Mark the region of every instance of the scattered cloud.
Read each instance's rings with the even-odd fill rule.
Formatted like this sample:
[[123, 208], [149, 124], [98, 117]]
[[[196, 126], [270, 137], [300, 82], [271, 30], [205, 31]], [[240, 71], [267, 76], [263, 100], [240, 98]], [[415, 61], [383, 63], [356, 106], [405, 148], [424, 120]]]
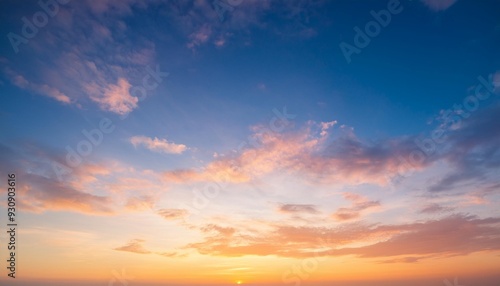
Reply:
[[127, 244], [123, 246], [115, 248], [114, 249], [114, 250], [121, 251], [130, 252], [140, 254], [150, 254], [151, 252], [145, 249], [143, 245], [144, 241], [144, 240], [139, 239], [135, 239], [133, 240], [132, 240]]
[[380, 207], [380, 203], [377, 201], [371, 201], [366, 198], [356, 194], [352, 193], [344, 193], [344, 198], [353, 202], [351, 205], [352, 206], [339, 208], [333, 215], [336, 220], [343, 221], [355, 219], [359, 218], [364, 211], [366, 210]]
[[310, 122], [302, 130], [279, 133], [274, 133], [261, 126], [253, 126], [252, 141], [258, 142], [255, 147], [250, 147], [241, 151], [241, 153], [217, 157], [201, 169], [182, 169], [165, 172], [165, 178], [170, 181], [181, 182], [204, 181], [227, 181], [236, 183], [247, 182], [265, 175], [280, 171], [305, 177], [316, 183], [359, 184], [367, 183], [385, 185], [390, 181], [391, 177], [403, 173], [412, 168], [419, 170], [433, 162], [429, 160], [425, 160], [415, 163], [411, 166], [402, 164], [415, 148], [412, 138], [406, 137], [372, 143], [364, 142], [357, 138], [352, 130], [344, 126], [340, 128], [339, 135], [332, 136], [332, 129], [336, 124], [336, 120], [331, 122]]
[[187, 253], [171, 252], [160, 252], [156, 254], [166, 257], [173, 258], [178, 258], [187, 257], [188, 255]]
[[177, 144], [170, 142], [165, 139], [160, 139], [156, 137], [151, 138], [144, 136], [134, 136], [130, 138], [130, 141], [134, 147], [143, 146], [149, 150], [156, 152], [164, 153], [169, 154], [181, 154], [189, 148], [185, 145], [181, 144]]
[[139, 197], [129, 197], [125, 205], [125, 208], [129, 210], [137, 211], [150, 210], [154, 208], [155, 202], [155, 198], [151, 196], [141, 196]]
[[[500, 105], [496, 104], [473, 114], [452, 130], [447, 130], [444, 143], [436, 145], [432, 153], [426, 154], [427, 150], [422, 150], [416, 142], [421, 139], [421, 135], [411, 135], [366, 142], [356, 136], [353, 129], [345, 126], [336, 127], [338, 122], [309, 122], [306, 126], [296, 130], [287, 130], [281, 133], [274, 133], [261, 126], [254, 126], [250, 137], [255, 144], [237, 153], [214, 157], [213, 161], [197, 169], [180, 169], [164, 172], [164, 178], [168, 181], [180, 183], [186, 182], [207, 181], [245, 183], [276, 172], [283, 174], [300, 176], [316, 184], [347, 184], [351, 185], [370, 184], [384, 186], [390, 183], [396, 177], [424, 170], [438, 162], [443, 162], [450, 167], [448, 173], [440, 178], [429, 183], [428, 189], [431, 193], [457, 189], [456, 187], [466, 184], [472, 184], [486, 188], [496, 182], [495, 172], [500, 166], [500, 154], [497, 149], [500, 144], [500, 135], [496, 126], [500, 118]], [[343, 217], [356, 216], [356, 212], [338, 212], [337, 218]]]
[[48, 97], [65, 104], [69, 104], [72, 103], [70, 98], [57, 89], [46, 84], [38, 84], [30, 82], [23, 76], [15, 72], [9, 67], [4, 68], [4, 72], [9, 78], [14, 85], [22, 89], [27, 90], [36, 94], [40, 94]]
[[204, 24], [206, 25], [201, 26], [197, 31], [192, 33], [189, 37], [190, 41], [187, 45], [188, 48], [192, 49], [203, 44], [209, 40], [212, 33], [212, 28], [208, 24]]
[[419, 212], [425, 214], [430, 214], [446, 212], [453, 210], [453, 208], [441, 206], [441, 205], [433, 203], [434, 204], [429, 204], [423, 207]]
[[0, 171], [9, 172], [14, 172], [19, 176], [23, 176], [23, 186], [19, 188], [19, 193], [31, 199], [20, 201], [20, 207], [26, 211], [38, 213], [54, 211], [69, 211], [82, 213], [90, 215], [110, 215], [125, 211], [131, 211], [135, 212], [153, 209], [157, 199], [168, 189], [156, 173], [148, 170], [140, 171], [117, 162], [83, 162], [78, 166], [71, 168], [66, 164], [65, 156], [58, 152], [24, 143], [14, 147], [0, 144]]
[[346, 248], [337, 250], [333, 250], [326, 252], [332, 255], [339, 255], [352, 254], [362, 257], [377, 257], [407, 255], [422, 255], [447, 256], [466, 255], [473, 252], [499, 250], [500, 235], [500, 230], [499, 226], [500, 218], [489, 218], [481, 219], [474, 216], [464, 215], [454, 215], [442, 219], [413, 223], [402, 226], [405, 230], [387, 240], [370, 245], [356, 248]]
[[498, 182], [497, 171], [500, 166], [500, 153], [498, 147], [500, 144], [500, 132], [497, 126], [500, 119], [500, 105], [497, 104], [493, 106], [472, 114], [468, 118], [461, 121], [460, 125], [453, 130], [449, 132], [446, 141], [447, 147], [439, 156], [452, 167], [450, 171], [429, 187], [429, 192], [456, 191], [458, 187], [469, 184], [473, 184], [477, 188], [492, 185]]
[[161, 209], [156, 212], [165, 219], [168, 220], [174, 220], [183, 218], [188, 215], [188, 211], [184, 209]]
[[96, 214], [101, 215], [114, 213], [110, 198], [106, 196], [100, 196], [86, 193], [72, 188], [63, 183], [48, 179], [41, 176], [25, 174], [24, 176], [26, 181], [30, 183], [21, 189], [19, 193], [30, 198], [30, 200], [22, 202], [21, 207], [32, 212], [55, 211], [75, 211], [90, 214]]
[[278, 210], [283, 213], [290, 213], [294, 214], [299, 213], [304, 213], [315, 214], [319, 213], [316, 206], [308, 204], [284, 204], [280, 205]]
[[23, 186], [18, 188], [19, 195], [29, 197], [29, 200], [22, 200], [19, 202], [20, 208], [31, 212], [40, 213], [46, 211], [73, 211], [93, 215], [106, 215], [113, 214], [115, 210], [110, 197], [106, 195], [100, 195], [92, 193], [80, 188], [85, 183], [90, 183], [98, 177], [107, 174], [104, 170], [92, 164], [81, 164], [78, 168], [74, 168], [71, 173], [71, 180], [59, 181], [54, 170], [54, 166], [61, 166], [65, 163], [62, 157], [49, 151], [30, 145], [24, 145], [20, 144], [14, 148], [12, 147], [0, 144], [0, 171], [7, 173], [15, 172], [17, 176], [23, 177]]
[[98, 103], [100, 108], [104, 110], [116, 113], [122, 115], [126, 114], [137, 108], [138, 98], [133, 96], [129, 92], [131, 85], [126, 79], [120, 78], [116, 84], [111, 84], [100, 91], [98, 86], [94, 84], [90, 86], [89, 85], [87, 90], [91, 93], [90, 98], [94, 101]]
[[[52, 28], [43, 30], [44, 35], [37, 37], [19, 48], [24, 57], [12, 58], [6, 65], [4, 72], [16, 86], [34, 93], [44, 95], [66, 104], [73, 104], [85, 108], [89, 101], [97, 103], [100, 109], [120, 114], [128, 113], [138, 107], [138, 98], [130, 94], [129, 87], [142, 84], [142, 80], [146, 74], [146, 66], [152, 64], [155, 57], [155, 48], [154, 43], [142, 37], [140, 31], [129, 29], [123, 19], [155, 3], [129, 0], [126, 1], [107, 1], [96, 5], [90, 1], [82, 1], [72, 2], [67, 5], [58, 5], [58, 16], [50, 19]], [[12, 73], [13, 67], [22, 66], [22, 60], [31, 62], [29, 71], [25, 71], [21, 74]]]
[[[274, 255], [284, 257], [304, 258], [308, 257], [353, 255], [363, 258], [386, 258], [395, 257], [392, 262], [403, 262], [412, 263], [420, 259], [435, 257], [444, 257], [464, 255], [481, 251], [500, 251], [500, 218], [486, 218], [482, 219], [475, 216], [456, 214], [437, 220], [391, 225], [383, 225], [349, 224], [331, 228], [323, 227], [295, 227], [272, 223], [270, 231], [256, 231], [211, 225], [199, 229], [206, 236], [203, 242], [187, 244], [186, 249], [196, 249], [200, 254], [219, 256], [235, 256], [254, 255], [263, 256]], [[397, 258], [404, 255], [405, 259]], [[390, 258], [384, 262], [391, 262]]]

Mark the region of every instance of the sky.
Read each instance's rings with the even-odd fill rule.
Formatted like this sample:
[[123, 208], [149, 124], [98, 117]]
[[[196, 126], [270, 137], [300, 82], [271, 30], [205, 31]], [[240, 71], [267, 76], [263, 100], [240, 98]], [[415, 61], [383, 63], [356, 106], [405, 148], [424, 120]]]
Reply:
[[[324, 1], [208, 0], [182, 1], [92, 0], [0, 1], [0, 131], [0, 167], [2, 192], [0, 196], [0, 284], [5, 285], [268, 285], [361, 286], [394, 285], [497, 286], [500, 282], [500, 26], [500, 2], [492, 0], [348, 0]], [[8, 193], [8, 174], [15, 174], [15, 271], [9, 270]]]

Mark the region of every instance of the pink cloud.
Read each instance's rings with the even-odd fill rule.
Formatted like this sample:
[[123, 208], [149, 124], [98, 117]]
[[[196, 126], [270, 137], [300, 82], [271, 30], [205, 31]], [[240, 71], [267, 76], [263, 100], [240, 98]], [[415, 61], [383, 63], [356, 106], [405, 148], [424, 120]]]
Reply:
[[380, 203], [377, 201], [371, 201], [366, 198], [356, 194], [352, 193], [344, 193], [344, 198], [353, 202], [351, 205], [352, 206], [339, 208], [333, 215], [336, 220], [343, 221], [359, 218], [364, 211], [366, 210], [380, 207]]
[[[116, 162], [83, 163], [73, 168], [69, 168], [66, 164], [64, 155], [51, 152], [32, 145], [18, 149], [4, 148], [0, 143], [0, 170], [7, 170], [5, 163], [9, 163], [8, 170], [15, 170], [18, 175], [22, 177], [24, 182], [23, 187], [19, 191], [22, 195], [31, 198], [20, 202], [20, 207], [26, 211], [38, 213], [54, 211], [68, 211], [94, 215], [111, 215], [121, 212], [136, 212], [152, 210], [159, 199], [168, 189], [161, 179], [161, 175], [151, 170], [137, 170], [129, 166]], [[37, 158], [35, 161], [29, 158]]]
[[72, 103], [71, 99], [66, 95], [57, 89], [46, 84], [39, 84], [30, 82], [23, 76], [19, 74], [8, 68], [7, 67], [4, 71], [10, 79], [12, 83], [18, 87], [29, 91], [34, 93], [43, 95], [56, 100], [65, 104], [69, 104]]
[[[199, 230], [205, 237], [202, 242], [188, 244], [185, 248], [190, 249], [196, 249], [199, 253], [207, 255], [232, 257], [236, 256], [253, 255], [264, 256], [271, 255], [300, 258], [323, 256], [334, 256], [353, 255], [363, 258], [393, 258], [384, 262], [404, 262], [409, 263], [428, 258], [456, 256], [482, 251], [500, 251], [500, 218], [487, 218], [481, 219], [473, 216], [459, 215], [454, 215], [435, 220], [394, 225], [373, 225], [351, 224], [328, 228], [324, 227], [300, 227], [272, 224], [269, 231], [253, 231], [225, 226], [210, 225]], [[406, 259], [396, 258], [406, 255]]]
[[315, 214], [319, 213], [316, 206], [307, 204], [284, 204], [279, 206], [279, 212], [286, 213], [298, 214], [303, 213]]
[[203, 44], [209, 40], [212, 34], [212, 27], [206, 24], [202, 26], [198, 29], [198, 30], [189, 35], [190, 42], [186, 46], [191, 49], [202, 44]]
[[130, 141], [134, 147], [143, 146], [148, 149], [152, 151], [157, 152], [171, 154], [181, 154], [188, 149], [186, 145], [181, 144], [177, 144], [170, 142], [165, 139], [160, 139], [156, 137], [152, 138], [147, 137], [143, 136], [134, 136], [130, 138]]
[[94, 214], [103, 215], [115, 213], [112, 206], [112, 200], [108, 197], [89, 194], [72, 188], [62, 183], [51, 180], [38, 176], [24, 174], [26, 181], [30, 183], [21, 189], [20, 193], [25, 196], [30, 197], [30, 200], [22, 202], [21, 208], [34, 212], [53, 211], [75, 211], [88, 214]]
[[[125, 0], [121, 1], [112, 0], [99, 2], [87, 1], [80, 1], [72, 2], [70, 6], [60, 4], [58, 16], [53, 19], [54, 29], [45, 30], [45, 36], [36, 41], [30, 41], [30, 45], [33, 49], [31, 55], [24, 54], [31, 59], [36, 59], [30, 67], [30, 71], [12, 78], [13, 83], [22, 88], [38, 94], [44, 95], [66, 104], [74, 104], [80, 107], [87, 102], [88, 98], [97, 103], [101, 109], [121, 114], [129, 112], [137, 107], [138, 101], [136, 97], [130, 95], [126, 90], [127, 84], [133, 85], [138, 84], [147, 73], [145, 69], [147, 65], [151, 65], [155, 56], [155, 47], [154, 43], [144, 38], [138, 39], [133, 44], [116, 39], [126, 34], [133, 37], [134, 30], [128, 30], [124, 18], [130, 16], [136, 9], [143, 9], [150, 5], [154, 5], [152, 1]], [[19, 62], [6, 63], [12, 67], [17, 67]]]
[[[252, 141], [259, 142], [258, 146], [251, 147], [244, 149], [238, 154], [223, 156], [217, 156], [214, 160], [200, 169], [194, 169], [176, 170], [165, 172], [165, 179], [177, 182], [202, 181], [224, 181], [238, 183], [247, 182], [278, 171], [304, 177], [316, 183], [336, 183], [357, 184], [368, 183], [382, 185], [386, 185], [391, 177], [405, 172], [411, 168], [402, 164], [401, 158], [407, 158], [414, 147], [414, 143], [408, 139], [404, 138], [372, 144], [362, 142], [355, 136], [353, 131], [346, 128], [341, 128], [340, 138], [332, 138], [331, 129], [336, 123], [336, 121], [319, 123], [311, 122], [303, 129], [295, 132], [275, 133], [261, 126], [253, 127]], [[416, 169], [425, 167], [428, 162], [420, 162], [410, 167]]]
[[113, 112], [122, 115], [128, 113], [134, 109], [137, 108], [138, 98], [130, 95], [129, 90], [131, 85], [125, 78], [119, 78], [117, 84], [111, 84], [104, 88], [104, 90], [100, 92], [99, 88], [90, 88], [91, 93], [90, 98], [94, 101], [98, 103], [101, 109]]

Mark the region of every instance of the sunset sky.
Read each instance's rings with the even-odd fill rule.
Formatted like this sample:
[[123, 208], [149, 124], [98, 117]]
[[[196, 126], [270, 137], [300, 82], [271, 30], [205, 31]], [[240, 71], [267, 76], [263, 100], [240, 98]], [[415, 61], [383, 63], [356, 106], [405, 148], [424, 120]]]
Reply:
[[[141, 1], [131, 0], [58, 0], [24, 1], [4, 0], [0, 2], [0, 97], [0, 168], [2, 192], [0, 199], [0, 285], [96, 286], [217, 285], [411, 286], [436, 285], [452, 286], [500, 286], [500, 2], [495, 0], [266, 1], [254, 0]], [[16, 279], [7, 276], [7, 175], [11, 172], [16, 174], [17, 222]]]

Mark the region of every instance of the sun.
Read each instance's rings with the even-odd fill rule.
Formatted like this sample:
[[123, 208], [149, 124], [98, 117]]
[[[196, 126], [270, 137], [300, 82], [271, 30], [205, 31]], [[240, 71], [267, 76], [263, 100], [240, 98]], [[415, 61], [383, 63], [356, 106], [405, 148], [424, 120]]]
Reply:
[[239, 280], [235, 283], [239, 285], [243, 283], [241, 282], [243, 281]]

